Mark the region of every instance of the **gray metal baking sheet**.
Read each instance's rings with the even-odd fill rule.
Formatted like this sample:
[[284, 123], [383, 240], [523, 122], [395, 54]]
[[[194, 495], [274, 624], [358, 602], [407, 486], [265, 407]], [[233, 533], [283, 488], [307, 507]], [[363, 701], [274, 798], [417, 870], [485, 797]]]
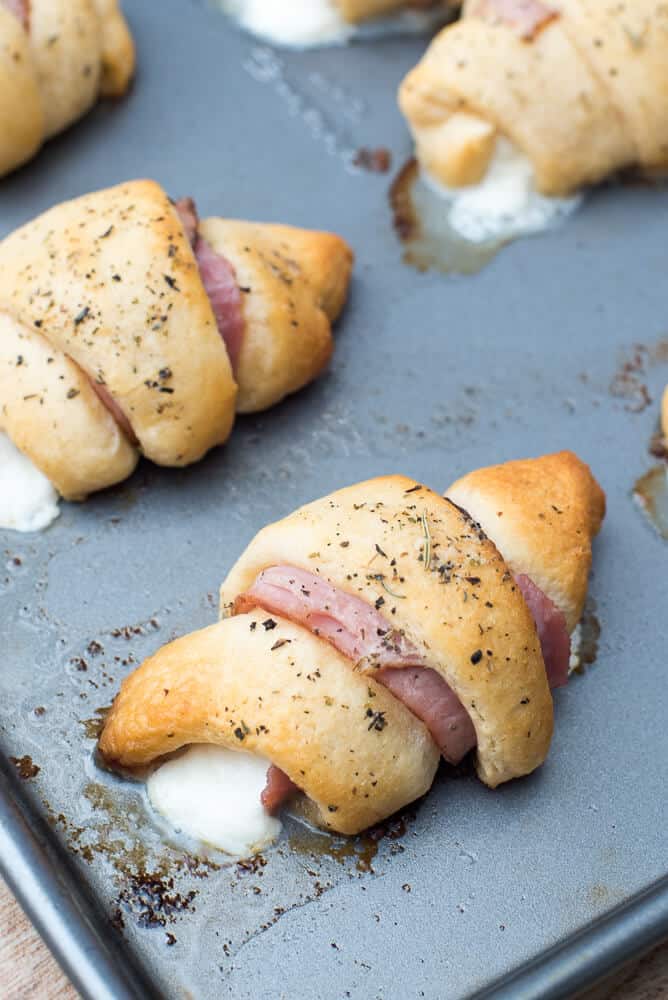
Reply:
[[[350, 303], [337, 331], [337, 353], [327, 376], [270, 413], [240, 420], [230, 444], [184, 472], [142, 465], [130, 481], [80, 506], [64, 505], [60, 519], [43, 535], [0, 534], [0, 748], [7, 759], [29, 757], [3, 801], [15, 797], [58, 870], [59, 844], [112, 955], [133, 957], [167, 998], [444, 998], [466, 996], [546, 952], [661, 878], [667, 871], [666, 762], [668, 758], [665, 618], [668, 605], [668, 550], [640, 515], [629, 496], [633, 481], [652, 464], [646, 451], [668, 369], [657, 346], [666, 334], [666, 235], [668, 191], [640, 186], [608, 186], [590, 195], [582, 211], [557, 232], [514, 243], [474, 278], [418, 273], [402, 265], [386, 199], [390, 178], [352, 169], [351, 156], [358, 147], [389, 147], [397, 170], [411, 149], [394, 97], [397, 84], [422, 51], [420, 40], [391, 40], [309, 53], [278, 53], [237, 32], [220, 14], [185, 0], [125, 1], [139, 48], [139, 75], [129, 100], [105, 105], [46, 149], [35, 163], [0, 185], [0, 236], [64, 198], [140, 175], [155, 177], [173, 194], [193, 194], [202, 212], [336, 229], [355, 246], [358, 261]], [[441, 489], [471, 467], [571, 446], [592, 465], [609, 495], [609, 514], [596, 547], [590, 609], [602, 626], [596, 662], [556, 696], [557, 731], [549, 761], [533, 776], [491, 793], [471, 776], [441, 774], [429, 796], [375, 842], [311, 837], [289, 820], [282, 841], [251, 868], [191, 859], [182, 845], [162, 843], [138, 788], [100, 771], [95, 762], [95, 719], [132, 667], [169, 638], [214, 621], [218, 582], [258, 528], [314, 497], [363, 477], [397, 470]], [[644, 385], [655, 404], [642, 409]]]

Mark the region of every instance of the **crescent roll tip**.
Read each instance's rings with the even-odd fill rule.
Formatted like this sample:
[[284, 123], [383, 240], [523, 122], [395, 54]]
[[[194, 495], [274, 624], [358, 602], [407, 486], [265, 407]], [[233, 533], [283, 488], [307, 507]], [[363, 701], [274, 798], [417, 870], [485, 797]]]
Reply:
[[230, 261], [243, 294], [242, 307], [246, 329], [235, 369], [239, 390], [237, 408], [240, 413], [257, 412], [275, 404], [315, 379], [328, 364], [333, 350], [332, 324], [339, 314], [347, 296], [354, 254], [346, 242], [334, 234], [308, 231], [289, 226], [210, 218], [200, 222], [199, 232], [211, 247]]
[[573, 630], [581, 618], [585, 602], [592, 556], [591, 543], [600, 530], [606, 507], [605, 495], [586, 464], [569, 450], [538, 458], [510, 462], [477, 470], [456, 481], [447, 492], [447, 496], [468, 511], [496, 543], [513, 571], [527, 574], [565, 614], [569, 629]]

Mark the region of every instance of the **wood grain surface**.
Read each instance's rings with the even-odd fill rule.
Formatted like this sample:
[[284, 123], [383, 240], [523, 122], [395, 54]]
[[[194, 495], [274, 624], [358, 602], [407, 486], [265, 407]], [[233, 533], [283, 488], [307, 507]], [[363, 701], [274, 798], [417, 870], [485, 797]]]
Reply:
[[[0, 1000], [74, 1000], [78, 996], [4, 884], [0, 879]], [[585, 1000], [657, 1000], [668, 997], [668, 943], [616, 976], [608, 983], [587, 994]]]

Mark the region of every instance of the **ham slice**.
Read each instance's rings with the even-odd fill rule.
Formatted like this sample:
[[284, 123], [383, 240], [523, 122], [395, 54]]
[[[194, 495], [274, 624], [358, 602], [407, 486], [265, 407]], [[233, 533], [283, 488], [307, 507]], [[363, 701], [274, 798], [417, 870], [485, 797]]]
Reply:
[[211, 247], [202, 237], [197, 237], [194, 247], [202, 280], [212, 306], [219, 332], [226, 346], [233, 372], [236, 373], [245, 330], [245, 323], [243, 311], [243, 298], [236, 278], [236, 274], [231, 264]]
[[552, 689], [563, 686], [568, 682], [571, 645], [565, 616], [547, 596], [527, 575], [516, 575], [516, 581], [535, 622], [540, 641], [549, 684]]
[[180, 199], [174, 203], [174, 207], [179, 216], [185, 231], [188, 240], [193, 248], [197, 239], [197, 233], [199, 222], [199, 218], [196, 205], [193, 199], [189, 197], [185, 197]]
[[436, 671], [425, 667], [422, 656], [400, 630], [394, 629], [380, 611], [382, 597], [377, 607], [336, 587], [310, 572], [291, 566], [275, 566], [261, 572], [252, 587], [235, 602], [234, 613], [242, 613], [256, 607], [289, 619], [329, 642], [355, 663], [363, 663], [374, 668], [374, 678], [385, 686], [426, 725], [446, 760], [456, 764], [476, 743], [476, 734], [467, 712], [453, 691]]
[[274, 765], [268, 767], [266, 785], [261, 794], [261, 802], [270, 814], [275, 815], [287, 799], [297, 793], [299, 789], [283, 771]]
[[393, 629], [379, 610], [362, 599], [343, 591], [310, 572], [290, 566], [275, 566], [261, 572], [251, 588], [235, 602], [234, 613], [242, 613], [258, 606], [296, 622], [332, 644], [342, 653], [356, 663], [366, 658], [374, 667], [423, 666], [422, 658], [412, 643], [398, 630]]
[[[392, 627], [380, 612], [385, 600], [380, 597], [376, 607], [307, 571], [293, 566], [280, 565], [262, 571], [249, 589], [236, 600], [233, 613], [242, 613], [257, 607], [292, 620], [329, 642], [355, 663], [365, 662], [375, 668], [373, 676], [426, 725], [445, 759], [456, 765], [477, 744], [476, 733], [469, 715], [455, 693], [439, 673], [426, 666], [417, 649], [401, 631]], [[553, 688], [567, 683], [570, 652], [570, 640], [564, 615], [527, 575], [518, 575], [517, 582], [536, 624], [549, 684]], [[267, 785], [262, 794], [262, 803], [274, 813], [297, 787], [281, 770], [272, 765], [267, 774]]]
[[138, 441], [128, 418], [116, 401], [105, 387], [89, 376], [89, 382], [101, 401], [110, 413], [131, 444], [137, 447]]
[[174, 205], [196, 256], [201, 278], [212, 306], [219, 332], [226, 346], [233, 372], [236, 373], [245, 330], [245, 321], [243, 311], [243, 296], [238, 284], [234, 268], [227, 259], [214, 250], [207, 241], [198, 235], [199, 218], [194, 200], [190, 198], [181, 198]]
[[523, 41], [531, 41], [550, 23], [559, 17], [559, 13], [538, 0], [479, 0], [468, 11], [469, 16], [473, 16], [481, 18], [495, 24], [503, 24], [515, 30]]
[[17, 17], [27, 32], [29, 29], [30, 13], [29, 0], [0, 0], [0, 5], [4, 6], [8, 10]]

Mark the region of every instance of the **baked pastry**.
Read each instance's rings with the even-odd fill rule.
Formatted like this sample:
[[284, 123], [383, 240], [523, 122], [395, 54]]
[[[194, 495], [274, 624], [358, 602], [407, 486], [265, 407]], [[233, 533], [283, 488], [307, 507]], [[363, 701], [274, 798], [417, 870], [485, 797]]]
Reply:
[[78, 499], [126, 478], [141, 453], [160, 465], [185, 466], [228, 438], [237, 411], [250, 412], [270, 406], [316, 377], [328, 362], [332, 349], [331, 324], [345, 303], [353, 255], [340, 237], [282, 226], [216, 219], [200, 221], [190, 198], [174, 204], [156, 182], [133, 181], [59, 205], [0, 242], [0, 425], [65, 498]]
[[[399, 30], [426, 30], [429, 25], [444, 21], [449, 5], [447, 0], [302, 0], [289, 4], [276, 4], [274, 0], [217, 0], [219, 6], [249, 32], [275, 44], [299, 48], [344, 43], [355, 36], [363, 23], [403, 12], [422, 12], [427, 17], [396, 20]], [[392, 29], [392, 22], [381, 24], [381, 30]]]
[[133, 40], [116, 0], [0, 0], [0, 176], [20, 166], [34, 156], [44, 141], [65, 129], [87, 112], [100, 97], [117, 98], [126, 92], [134, 71], [135, 55]]
[[357, 23], [404, 9], [415, 10], [426, 10], [442, 4], [442, 0], [334, 0], [344, 20], [350, 23]]
[[209, 743], [256, 753], [271, 762], [262, 801], [272, 811], [298, 789], [305, 794], [317, 823], [339, 833], [355, 834], [423, 794], [431, 784], [440, 754], [454, 763], [475, 747], [478, 776], [491, 787], [533, 771], [546, 758], [554, 724], [550, 688], [567, 682], [569, 665], [569, 629], [581, 603], [591, 560], [591, 543], [604, 515], [605, 497], [585, 464], [569, 452], [480, 470], [452, 486], [455, 498], [468, 497], [483, 509], [492, 497], [496, 524], [508, 515], [499, 544], [509, 546], [509, 562], [466, 510], [409, 478], [391, 475], [358, 484], [311, 503], [258, 533], [220, 587], [222, 622], [166, 645], [124, 681], [104, 727], [99, 746], [105, 760], [128, 767], [145, 766], [188, 744]]
[[499, 138], [509, 139], [532, 162], [537, 189], [544, 195], [565, 195], [586, 184], [594, 183], [620, 168], [636, 164], [652, 172], [668, 166], [668, 118], [665, 96], [668, 91], [668, 7], [660, 0], [639, 0], [614, 6], [600, 0], [464, 0], [462, 20], [441, 30], [416, 68], [407, 75], [400, 88], [399, 101], [415, 139], [417, 157], [425, 169], [441, 183], [453, 187], [476, 184], [487, 174]]

